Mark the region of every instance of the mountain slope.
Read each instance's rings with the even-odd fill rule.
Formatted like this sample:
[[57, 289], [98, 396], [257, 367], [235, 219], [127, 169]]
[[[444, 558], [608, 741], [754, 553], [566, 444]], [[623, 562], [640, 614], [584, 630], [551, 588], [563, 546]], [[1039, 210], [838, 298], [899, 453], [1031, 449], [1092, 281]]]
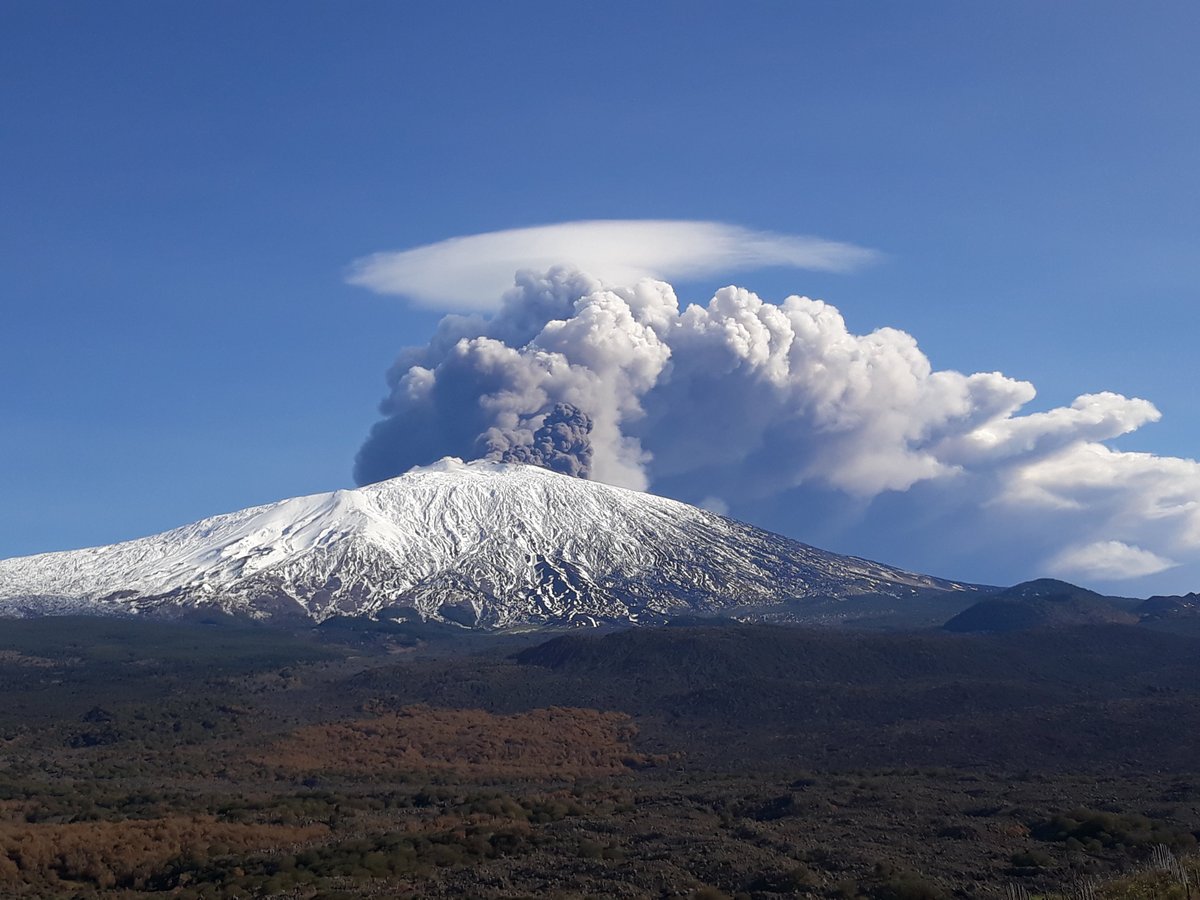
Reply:
[[0, 614], [21, 615], [76, 611], [114, 613], [216, 609], [255, 617], [302, 616], [320, 621], [338, 615], [403, 616], [491, 628], [549, 623], [658, 620], [689, 612], [742, 611], [808, 599], [877, 595], [896, 598], [925, 592], [970, 591], [969, 587], [819, 550], [676, 501], [560, 475], [533, 466], [449, 460], [359, 489], [296, 498], [214, 517], [154, 536], [108, 546], [0, 561]]
[[1193, 592], [1185, 595], [1166, 596], [1158, 595], [1150, 597], [1141, 603], [1134, 611], [1140, 616], [1142, 624], [1152, 629], [1193, 635], [1200, 634], [1200, 593]]
[[1104, 624], [1137, 624], [1138, 617], [1116, 605], [1111, 599], [1080, 587], [1052, 579], [1038, 579], [1011, 587], [986, 597], [946, 622], [944, 627], [947, 631], [964, 633], [977, 632], [1008, 632]]

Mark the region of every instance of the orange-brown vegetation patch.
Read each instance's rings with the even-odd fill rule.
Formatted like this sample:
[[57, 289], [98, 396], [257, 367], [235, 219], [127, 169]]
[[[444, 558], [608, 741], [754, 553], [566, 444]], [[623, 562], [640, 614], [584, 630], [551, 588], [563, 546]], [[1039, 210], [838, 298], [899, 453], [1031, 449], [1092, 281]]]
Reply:
[[295, 826], [225, 823], [206, 817], [178, 817], [112, 822], [85, 822], [61, 824], [0, 824], [0, 882], [85, 882], [104, 888], [118, 886], [141, 887], [173, 860], [201, 861], [214, 857], [293, 846], [329, 835], [326, 825]]
[[387, 772], [446, 772], [472, 777], [546, 777], [614, 773], [632, 766], [652, 765], [655, 759], [631, 751], [636, 730], [627, 715], [590, 709], [548, 708], [510, 715], [494, 715], [478, 709], [437, 709], [418, 704], [368, 720], [305, 726], [281, 741], [258, 761], [300, 771], [332, 770], [356, 774]]

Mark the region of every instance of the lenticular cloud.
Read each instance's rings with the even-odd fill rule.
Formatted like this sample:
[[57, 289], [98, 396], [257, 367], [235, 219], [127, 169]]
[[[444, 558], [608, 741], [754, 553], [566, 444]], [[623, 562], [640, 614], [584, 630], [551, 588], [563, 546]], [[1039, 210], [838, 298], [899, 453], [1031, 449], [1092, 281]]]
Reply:
[[353, 262], [347, 280], [380, 293], [400, 294], [428, 308], [454, 310], [492, 310], [518, 270], [542, 271], [565, 264], [614, 284], [632, 284], [643, 278], [673, 279], [732, 272], [769, 265], [842, 272], [873, 261], [875, 252], [850, 244], [817, 238], [758, 231], [718, 222], [677, 220], [597, 220], [569, 222], [465, 236], [406, 250], [376, 253]]
[[529, 461], [580, 476], [638, 489], [669, 488], [682, 499], [739, 513], [749, 502], [815, 488], [854, 500], [864, 509], [872, 498], [924, 488], [942, 491], [941, 503], [958, 503], [983, 530], [993, 515], [1039, 536], [1040, 570], [1110, 580], [1144, 576], [1200, 556], [1200, 465], [1192, 461], [1116, 451], [1103, 442], [1160, 418], [1152, 403], [1111, 393], [1084, 394], [1067, 407], [1025, 414], [1034, 386], [996, 372], [967, 374], [934, 369], [911, 335], [891, 327], [853, 335], [836, 308], [819, 300], [793, 295], [774, 305], [741, 288], [724, 287], [704, 305], [681, 306], [670, 284], [647, 278], [622, 287], [570, 268], [553, 268], [544, 274], [522, 273], [491, 316], [446, 316], [427, 345], [403, 351], [390, 373], [383, 415], [358, 454], [355, 475], [360, 484], [387, 478], [447, 455]]

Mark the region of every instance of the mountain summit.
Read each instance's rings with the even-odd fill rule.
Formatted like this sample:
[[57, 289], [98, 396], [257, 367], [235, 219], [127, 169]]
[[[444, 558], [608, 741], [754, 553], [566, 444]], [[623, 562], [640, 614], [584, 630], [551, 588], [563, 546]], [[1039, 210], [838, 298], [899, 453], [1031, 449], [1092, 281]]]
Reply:
[[970, 591], [968, 586], [917, 575], [861, 559], [832, 554], [677, 501], [560, 475], [531, 465], [450, 459], [359, 489], [295, 498], [210, 518], [157, 535], [108, 546], [0, 560], [0, 615], [82, 612], [98, 614], [224, 612], [256, 618], [362, 616], [431, 620], [487, 628], [550, 624], [661, 621], [682, 615], [748, 615], [802, 601], [870, 595], [897, 599], [928, 592]]

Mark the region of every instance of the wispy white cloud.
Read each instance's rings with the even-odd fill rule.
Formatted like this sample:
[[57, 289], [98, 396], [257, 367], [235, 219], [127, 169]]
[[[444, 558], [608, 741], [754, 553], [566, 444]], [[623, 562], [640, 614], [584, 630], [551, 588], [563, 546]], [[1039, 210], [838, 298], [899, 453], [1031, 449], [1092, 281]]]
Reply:
[[1165, 558], [1151, 551], [1116, 540], [1110, 540], [1068, 547], [1058, 553], [1048, 564], [1049, 571], [1053, 574], [1069, 577], [1082, 577], [1107, 581], [1125, 580], [1159, 573], [1177, 565], [1174, 561]]
[[380, 293], [402, 295], [429, 308], [464, 311], [494, 309], [518, 270], [544, 271], [554, 266], [566, 266], [587, 272], [610, 286], [629, 286], [644, 278], [680, 279], [773, 266], [840, 272], [869, 263], [878, 256], [874, 251], [848, 243], [755, 230], [719, 222], [678, 220], [592, 220], [499, 231], [451, 239], [406, 250], [375, 253], [352, 263], [347, 281]]

